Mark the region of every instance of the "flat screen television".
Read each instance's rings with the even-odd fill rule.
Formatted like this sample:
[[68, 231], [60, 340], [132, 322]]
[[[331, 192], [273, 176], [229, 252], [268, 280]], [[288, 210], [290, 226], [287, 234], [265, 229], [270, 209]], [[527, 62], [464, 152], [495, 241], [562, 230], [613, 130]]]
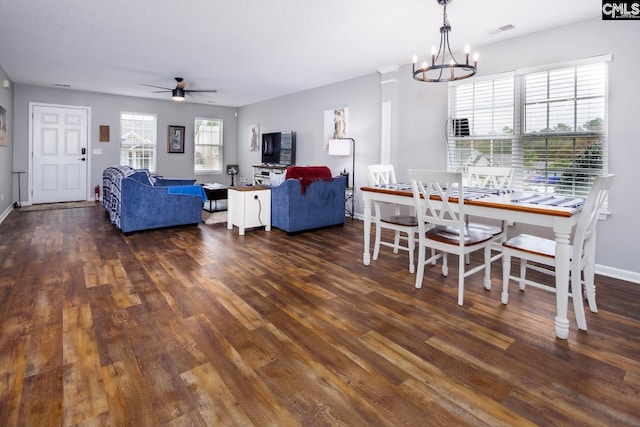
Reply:
[[291, 131], [285, 131], [287, 132], [264, 133], [262, 135], [262, 163], [269, 165], [279, 165], [288, 166], [295, 165], [296, 141], [295, 136], [295, 132]]

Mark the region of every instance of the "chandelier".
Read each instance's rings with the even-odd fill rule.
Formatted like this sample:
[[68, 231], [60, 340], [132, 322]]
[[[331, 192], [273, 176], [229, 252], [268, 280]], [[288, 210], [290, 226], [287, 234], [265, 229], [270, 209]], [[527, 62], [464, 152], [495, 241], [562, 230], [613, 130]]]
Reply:
[[[478, 53], [474, 54], [473, 61], [473, 65], [469, 64], [470, 47], [466, 46], [464, 51], [465, 57], [464, 63], [459, 63], [453, 56], [449, 43], [449, 34], [451, 27], [447, 18], [446, 7], [454, 0], [436, 0], [439, 4], [443, 6], [443, 25], [440, 29], [440, 43], [438, 49], [433, 47], [431, 53], [431, 65], [425, 60], [420, 67], [416, 67], [417, 61], [417, 56], [413, 55], [413, 79], [424, 82], [445, 82], [466, 79], [476, 74], [477, 69]], [[448, 62], [445, 59], [447, 51], [450, 58]]]

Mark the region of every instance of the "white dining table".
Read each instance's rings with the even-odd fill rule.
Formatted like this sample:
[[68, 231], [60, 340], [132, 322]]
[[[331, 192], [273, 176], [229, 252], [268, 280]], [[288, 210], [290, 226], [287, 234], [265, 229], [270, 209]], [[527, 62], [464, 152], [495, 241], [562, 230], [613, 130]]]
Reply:
[[[556, 260], [555, 273], [557, 310], [555, 320], [555, 332], [557, 337], [561, 339], [567, 339], [569, 335], [569, 322], [567, 316], [570, 261], [570, 238], [573, 228], [579, 219], [581, 208], [553, 206], [513, 201], [527, 198], [528, 194], [513, 192], [514, 193], [488, 195], [481, 198], [465, 200], [464, 207], [464, 214], [518, 223], [528, 224], [551, 228], [554, 232], [556, 245], [555, 254]], [[372, 216], [372, 210], [374, 202], [385, 202], [409, 206], [414, 206], [412, 191], [374, 187], [361, 187], [364, 206], [364, 244], [363, 263], [367, 266], [371, 263], [370, 245], [370, 236]]]

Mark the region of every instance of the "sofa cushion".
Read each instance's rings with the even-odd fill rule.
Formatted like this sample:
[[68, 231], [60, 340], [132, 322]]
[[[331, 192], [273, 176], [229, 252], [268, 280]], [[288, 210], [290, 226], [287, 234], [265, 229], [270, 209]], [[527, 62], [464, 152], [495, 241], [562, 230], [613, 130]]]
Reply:
[[128, 175], [125, 175], [125, 177], [130, 178], [139, 182], [142, 184], [147, 185], [153, 185], [153, 182], [149, 173], [148, 170], [144, 169], [137, 169], [132, 173]]

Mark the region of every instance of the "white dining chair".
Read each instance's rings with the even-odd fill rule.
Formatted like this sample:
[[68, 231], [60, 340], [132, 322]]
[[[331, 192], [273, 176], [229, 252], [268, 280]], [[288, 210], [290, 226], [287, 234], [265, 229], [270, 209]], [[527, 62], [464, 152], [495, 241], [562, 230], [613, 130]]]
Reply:
[[[515, 170], [514, 168], [506, 167], [469, 166], [467, 169], [466, 182], [466, 186], [473, 188], [494, 189], [498, 192], [505, 191], [511, 191]], [[491, 234], [493, 238], [492, 250], [497, 254], [492, 255], [491, 262], [499, 260], [502, 256], [502, 243], [507, 240], [507, 221], [502, 220], [500, 226], [481, 222], [471, 221], [467, 220], [467, 228], [477, 231]], [[467, 263], [469, 263], [469, 258], [467, 255]]]
[[[594, 275], [596, 236], [596, 228], [598, 217], [613, 181], [615, 175], [610, 175], [596, 177], [590, 190], [575, 228], [571, 248], [570, 275], [571, 292], [576, 320], [579, 329], [586, 330], [587, 326], [582, 298], [582, 285], [584, 284], [590, 311], [597, 312]], [[524, 291], [527, 285], [556, 293], [555, 287], [527, 279], [526, 274], [529, 261], [548, 267], [555, 267], [555, 241], [527, 234], [521, 234], [503, 243], [503, 290], [501, 298], [503, 304], [508, 304], [508, 288], [510, 280], [518, 281], [520, 289]], [[514, 256], [520, 259], [520, 277], [511, 276], [511, 260]], [[553, 269], [536, 267], [535, 270], [553, 274]]]
[[[377, 261], [379, 253], [380, 246], [384, 246], [393, 248], [393, 253], [398, 253], [399, 250], [407, 251], [409, 258], [409, 271], [414, 274], [415, 268], [414, 260], [415, 238], [418, 228], [417, 218], [413, 215], [401, 215], [399, 206], [386, 203], [374, 202], [376, 232], [375, 237], [373, 259]], [[374, 187], [382, 187], [396, 183], [395, 171], [393, 165], [385, 164], [380, 164], [376, 165], [369, 165], [369, 169], [370, 185]], [[392, 230], [394, 237], [393, 242], [383, 240], [382, 231], [385, 229]], [[393, 210], [393, 214], [383, 214], [383, 210]]]
[[515, 172], [515, 168], [505, 167], [477, 166], [469, 166], [467, 169], [467, 180], [466, 184], [468, 187], [483, 188], [490, 188], [498, 190], [511, 190]]
[[[448, 276], [448, 253], [458, 255], [459, 260], [458, 273], [458, 305], [463, 305], [465, 278], [479, 271], [484, 270], [484, 287], [490, 290], [490, 266], [492, 235], [466, 228], [464, 210], [464, 187], [461, 173], [421, 170], [409, 170], [411, 183], [419, 230], [418, 251], [418, 267], [416, 275], [415, 288], [421, 288], [426, 264], [442, 258], [442, 272], [443, 276]], [[484, 250], [484, 263], [465, 271], [465, 255], [479, 250]], [[426, 259], [426, 248], [435, 250], [436, 254], [432, 251], [432, 258]], [[457, 201], [450, 201], [453, 193]]]

